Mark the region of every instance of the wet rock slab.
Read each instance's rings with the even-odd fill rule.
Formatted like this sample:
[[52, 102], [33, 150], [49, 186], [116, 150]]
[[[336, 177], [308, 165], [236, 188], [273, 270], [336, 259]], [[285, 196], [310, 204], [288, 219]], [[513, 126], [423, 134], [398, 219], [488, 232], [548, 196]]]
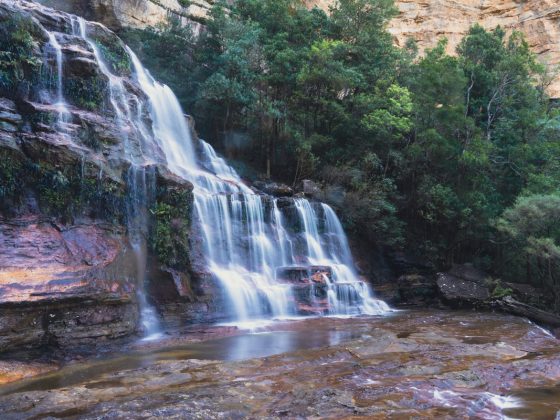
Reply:
[[135, 284], [129, 280], [136, 269], [133, 254], [125, 247], [122, 235], [111, 227], [92, 222], [69, 226], [58, 225], [35, 216], [21, 217], [7, 221], [0, 219], [0, 247], [3, 251], [0, 257], [0, 351], [22, 350], [47, 345], [74, 346], [93, 345], [107, 339], [128, 335], [136, 330], [138, 312], [135, 300]]
[[[131, 355], [105, 364], [69, 366], [58, 373], [38, 380], [21, 382], [16, 386], [0, 388], [0, 409], [7, 419], [38, 418], [47, 416], [71, 418], [395, 418], [500, 418], [505, 415], [515, 418], [553, 418], [560, 409], [560, 353], [557, 340], [541, 329], [520, 318], [483, 313], [421, 312], [404, 312], [388, 318], [336, 319], [319, 319], [280, 325], [279, 329], [305, 335], [313, 331], [340, 332], [353, 330], [352, 340], [328, 346], [291, 352], [268, 357], [231, 362], [189, 359], [187, 354], [180, 356], [143, 358], [143, 363], [130, 364]], [[75, 369], [87, 369], [83, 375], [75, 375]]]

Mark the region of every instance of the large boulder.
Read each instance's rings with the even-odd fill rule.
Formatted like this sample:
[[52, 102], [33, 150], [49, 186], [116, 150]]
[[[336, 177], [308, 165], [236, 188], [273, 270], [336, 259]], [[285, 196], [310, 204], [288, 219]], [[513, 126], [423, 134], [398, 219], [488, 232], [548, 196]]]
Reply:
[[482, 283], [470, 280], [466, 278], [459, 277], [450, 273], [437, 273], [437, 285], [440, 295], [444, 301], [452, 305], [461, 307], [466, 306], [479, 306], [484, 304], [491, 296], [489, 288]]
[[285, 184], [273, 182], [265, 181], [256, 181], [253, 183], [253, 187], [262, 192], [276, 197], [291, 197], [294, 193], [292, 188]]

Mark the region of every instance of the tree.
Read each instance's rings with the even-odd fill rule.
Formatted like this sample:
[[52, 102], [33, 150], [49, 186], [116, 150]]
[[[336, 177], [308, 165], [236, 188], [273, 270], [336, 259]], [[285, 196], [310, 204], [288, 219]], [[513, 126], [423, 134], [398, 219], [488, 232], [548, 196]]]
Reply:
[[[497, 228], [504, 238], [505, 242], [504, 246], [506, 255], [503, 267], [509, 267], [507, 274], [520, 281], [524, 272], [525, 281], [550, 288], [555, 295], [556, 309], [560, 309], [560, 193], [553, 194], [525, 196], [518, 198], [513, 206], [505, 210], [502, 216], [497, 223]], [[524, 263], [526, 270], [520, 270]]]

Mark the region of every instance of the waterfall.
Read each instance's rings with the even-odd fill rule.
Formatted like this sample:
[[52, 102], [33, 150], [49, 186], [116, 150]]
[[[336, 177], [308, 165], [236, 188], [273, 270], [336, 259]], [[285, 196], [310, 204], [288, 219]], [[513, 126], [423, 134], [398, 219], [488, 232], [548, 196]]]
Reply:
[[[161, 327], [155, 310], [149, 303], [144, 292], [146, 280], [148, 209], [155, 196], [155, 174], [153, 167], [147, 166], [150, 161], [145, 145], [151, 142], [149, 132], [142, 119], [142, 103], [137, 96], [131, 94], [125, 89], [122, 77], [112, 73], [95, 41], [88, 36], [87, 23], [83, 18], [72, 16], [71, 23], [73, 35], [80, 37], [90, 46], [100, 70], [109, 82], [109, 101], [112, 109], [115, 113], [117, 122], [123, 142], [123, 157], [131, 162], [128, 172], [126, 206], [128, 236], [136, 260], [138, 292], [138, 300], [140, 308], [140, 320], [143, 327], [146, 340], [158, 338], [161, 334]], [[138, 139], [139, 150], [134, 150], [130, 141], [132, 135]], [[131, 101], [136, 107], [136, 113], [130, 105]]]
[[[237, 173], [215, 151], [209, 144], [201, 140], [199, 156], [197, 160], [191, 133], [176, 97], [168, 87], [157, 82], [142, 65], [134, 53], [128, 48], [138, 83], [149, 99], [156, 140], [164, 151], [170, 170], [193, 183], [195, 220], [200, 226], [208, 268], [221, 284], [230, 302], [234, 318], [243, 321], [259, 318], [285, 317], [299, 313], [294, 291], [297, 285], [277, 279], [278, 270], [301, 270], [300, 263], [304, 264], [310, 274], [320, 266], [332, 271], [332, 279], [324, 275], [324, 285], [327, 289], [329, 315], [380, 314], [390, 309], [385, 303], [373, 298], [367, 284], [357, 276], [345, 233], [334, 211], [324, 203], [317, 208], [305, 198], [293, 199], [302, 233], [295, 231], [278, 205], [278, 200], [256, 193], [245, 185]], [[315, 293], [315, 284], [307, 278], [310, 292]]]
[[[275, 198], [254, 191], [244, 183], [238, 173], [204, 140], [193, 141], [189, 124], [176, 97], [169, 87], [157, 82], [142, 65], [135, 54], [126, 47], [141, 94], [130, 88], [124, 77], [112, 71], [95, 36], [89, 33], [93, 24], [76, 17], [71, 17], [72, 34], [87, 44], [107, 81], [109, 89], [107, 105], [112, 111], [122, 137], [123, 159], [131, 163], [128, 173], [127, 224], [131, 245], [137, 260], [141, 321], [148, 336], [157, 336], [160, 329], [156, 313], [147, 300], [144, 290], [146, 268], [148, 209], [155, 196], [155, 174], [151, 165], [154, 150], [162, 151], [170, 171], [192, 183], [194, 200], [193, 220], [201, 234], [203, 251], [207, 268], [221, 285], [229, 303], [228, 308], [232, 319], [239, 321], [280, 318], [302, 314], [340, 315], [379, 314], [389, 309], [385, 303], [372, 297], [368, 286], [357, 274], [345, 234], [335, 212], [329, 206], [302, 198]], [[49, 34], [49, 45], [55, 54], [57, 70], [57, 104], [62, 122], [68, 112], [62, 93], [63, 53], [54, 34]], [[151, 118], [145, 118], [148, 111]]]
[[63, 55], [61, 46], [56, 38], [55, 34], [53, 32], [47, 31], [47, 36], [48, 34], [50, 48], [54, 51], [54, 55], [56, 66], [56, 99], [55, 106], [58, 112], [57, 125], [60, 131], [64, 134], [66, 130], [65, 124], [67, 123], [69, 115], [67, 105], [64, 99], [63, 90]]

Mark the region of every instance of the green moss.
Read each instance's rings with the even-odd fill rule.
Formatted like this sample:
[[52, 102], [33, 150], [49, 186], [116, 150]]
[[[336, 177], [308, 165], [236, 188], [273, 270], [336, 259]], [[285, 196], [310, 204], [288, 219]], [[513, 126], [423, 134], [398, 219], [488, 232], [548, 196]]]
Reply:
[[98, 40], [94, 40], [97, 46], [106, 63], [108, 64], [112, 71], [114, 73], [122, 75], [129, 75], [131, 72], [131, 60], [124, 48], [117, 42], [105, 44]]
[[507, 296], [511, 296], [513, 293], [513, 289], [503, 286], [502, 282], [498, 279], [486, 278], [486, 283], [490, 290], [492, 299], [499, 299]]
[[189, 234], [191, 221], [192, 193], [187, 190], [179, 190], [175, 189], [171, 190], [164, 189], [158, 193], [158, 200], [150, 211], [153, 217], [153, 226], [150, 238], [151, 247], [161, 264], [172, 268], [183, 269], [189, 266]]
[[47, 161], [35, 162], [14, 156], [6, 152], [4, 157], [0, 162], [0, 212], [6, 214], [13, 210], [27, 194], [32, 194], [37, 198], [41, 211], [45, 214], [64, 221], [70, 221], [78, 215], [83, 215], [117, 224], [122, 224], [124, 220], [124, 190], [123, 186], [114, 181], [95, 177], [82, 176], [82, 173], [98, 173], [97, 167], [84, 168], [78, 163], [57, 168]]
[[7, 153], [3, 153], [3, 157], [0, 161], [0, 203], [3, 205], [10, 201], [17, 199], [22, 186], [21, 182], [22, 180], [21, 173], [22, 165], [20, 160], [12, 156]]
[[64, 86], [64, 94], [65, 98], [78, 107], [92, 111], [98, 110], [103, 106], [105, 98], [105, 93], [107, 89], [107, 83], [103, 78], [99, 76], [87, 78], [79, 77], [70, 77], [65, 79]]
[[34, 83], [38, 81], [40, 77], [41, 60], [35, 56], [34, 51], [35, 45], [34, 38], [35, 28], [33, 22], [30, 18], [16, 15], [0, 22], [0, 92], [7, 94], [13, 94], [16, 90], [19, 84], [25, 81], [28, 83]]

